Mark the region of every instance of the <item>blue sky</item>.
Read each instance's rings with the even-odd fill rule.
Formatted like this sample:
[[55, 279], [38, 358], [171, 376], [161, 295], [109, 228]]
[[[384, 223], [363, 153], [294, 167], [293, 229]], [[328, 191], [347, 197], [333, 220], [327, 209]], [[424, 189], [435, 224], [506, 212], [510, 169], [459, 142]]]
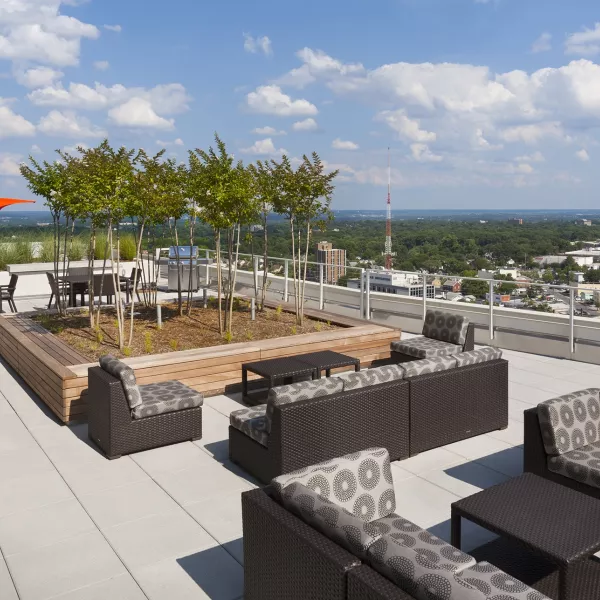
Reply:
[[187, 148], [206, 147], [217, 130], [237, 157], [248, 161], [279, 157], [284, 150], [293, 159], [316, 149], [329, 167], [341, 170], [333, 205], [335, 209], [385, 208], [387, 147], [392, 147], [393, 208], [597, 208], [600, 106], [600, 7], [591, 1], [537, 0], [306, 0], [300, 5], [271, 0], [220, 2], [136, 0], [4, 0], [0, 4], [0, 196], [30, 197], [18, 173], [18, 164], [30, 154], [51, 161], [54, 149], [97, 144], [107, 135], [112, 144], [157, 150], [163, 147], [183, 161]]

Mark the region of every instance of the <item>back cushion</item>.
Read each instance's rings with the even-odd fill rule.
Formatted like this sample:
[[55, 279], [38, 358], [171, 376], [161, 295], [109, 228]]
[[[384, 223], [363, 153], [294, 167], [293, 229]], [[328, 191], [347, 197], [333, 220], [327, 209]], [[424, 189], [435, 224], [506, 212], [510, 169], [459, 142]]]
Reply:
[[456, 368], [457, 362], [455, 356], [442, 356], [408, 362], [406, 363], [402, 363], [400, 368], [404, 369], [404, 377], [408, 378], [430, 373], [445, 371]]
[[565, 453], [599, 441], [600, 437], [600, 388], [590, 388], [549, 400], [538, 405], [538, 415], [544, 446], [547, 454], [556, 455]]
[[413, 549], [400, 543], [385, 534], [370, 546], [367, 553], [367, 558], [372, 567], [397, 585], [403, 590], [418, 600], [486, 600], [486, 596], [476, 588], [460, 578], [453, 566], [429, 560], [427, 554], [422, 552], [418, 553]]
[[300, 483], [313, 490], [321, 496], [332, 501], [367, 522], [384, 517], [395, 511], [395, 496], [388, 452], [385, 448], [372, 448], [320, 463], [273, 479], [272, 483], [281, 494], [290, 483]]
[[422, 333], [426, 337], [448, 342], [459, 345], [464, 345], [469, 324], [469, 320], [464, 317], [446, 311], [429, 309], [427, 310]]
[[142, 404], [142, 399], [140, 391], [137, 385], [135, 374], [133, 369], [112, 355], [104, 355], [99, 360], [100, 367], [113, 376], [121, 380], [126, 398], [131, 409], [134, 409]]
[[502, 356], [502, 351], [499, 349], [491, 347], [483, 347], [478, 349], [466, 352], [459, 353], [454, 355], [457, 362], [457, 367], [460, 367], [500, 359]]
[[362, 558], [366, 558], [367, 549], [382, 536], [376, 528], [330, 500], [319, 495], [311, 489], [299, 483], [292, 483], [286, 487], [282, 496], [282, 501], [285, 507], [313, 527], [352, 553]]
[[397, 365], [388, 365], [356, 372], [346, 373], [336, 376], [336, 378], [343, 381], [343, 391], [367, 387], [395, 380], [399, 380], [403, 378], [404, 374], [404, 370]]
[[272, 388], [269, 392], [267, 401], [266, 420], [267, 432], [270, 433], [274, 408], [276, 406], [329, 395], [343, 391], [343, 383], [338, 378], [332, 377], [311, 381], [304, 381]]

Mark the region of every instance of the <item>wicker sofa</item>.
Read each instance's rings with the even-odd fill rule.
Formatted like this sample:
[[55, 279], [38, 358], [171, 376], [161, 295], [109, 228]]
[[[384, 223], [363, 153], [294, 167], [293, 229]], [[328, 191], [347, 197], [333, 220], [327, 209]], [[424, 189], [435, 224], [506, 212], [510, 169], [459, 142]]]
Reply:
[[318, 380], [277, 387], [270, 390], [267, 404], [235, 411], [230, 415], [229, 450], [231, 460], [265, 483], [280, 474], [368, 446], [387, 447], [392, 460], [401, 460], [427, 450], [495, 430], [506, 428], [508, 424], [508, 363], [501, 358], [501, 352], [493, 348], [483, 348], [467, 353], [369, 369]]
[[561, 484], [596, 498], [600, 498], [600, 388], [590, 388], [549, 400], [524, 412], [524, 470]]
[[172, 381], [138, 386], [132, 368], [111, 356], [100, 358], [100, 366], [88, 369], [88, 436], [104, 453], [109, 459], [119, 458], [123, 455], [190, 440], [196, 440], [202, 438], [202, 395], [177, 381]]
[[[387, 451], [380, 447], [358, 452], [276, 478], [269, 487], [242, 493], [245, 590], [245, 600], [305, 600], [387, 599], [408, 600], [548, 600], [545, 596], [514, 579], [489, 563], [480, 562], [395, 513], [395, 496], [392, 472]], [[520, 593], [506, 592], [512, 588]]]

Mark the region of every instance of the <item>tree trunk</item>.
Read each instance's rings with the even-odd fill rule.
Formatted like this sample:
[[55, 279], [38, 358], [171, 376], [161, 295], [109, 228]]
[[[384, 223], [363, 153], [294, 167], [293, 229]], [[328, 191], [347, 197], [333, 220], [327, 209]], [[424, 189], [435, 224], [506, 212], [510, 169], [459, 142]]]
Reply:
[[235, 291], [235, 286], [237, 274], [237, 267], [239, 255], [239, 244], [241, 224], [238, 224], [237, 229], [237, 234], [235, 256], [235, 260], [232, 279], [231, 288], [231, 298], [229, 308], [229, 323], [228, 332], [232, 334], [233, 303], [233, 295]]
[[219, 334], [223, 335], [222, 299], [222, 279], [221, 256], [221, 240], [220, 242], [221, 234], [219, 228], [215, 232], [215, 242], [217, 266], [217, 283], [218, 305], [218, 318]]
[[138, 279], [138, 266], [141, 262], [143, 266], [143, 262], [141, 258], [141, 249], [144, 229], [145, 221], [142, 220], [140, 227], [140, 234], [137, 242], [135, 265], [134, 269], [133, 287], [131, 290], [130, 317], [130, 327], [128, 343], [129, 348], [132, 343], [134, 331], [134, 321], [135, 299], [135, 291], [137, 287]]
[[90, 321], [90, 327], [94, 328], [95, 324], [94, 301], [95, 296], [94, 293], [94, 284], [93, 269], [96, 245], [96, 233], [95, 226], [92, 224], [91, 228], [88, 252], [88, 301]]
[[299, 318], [300, 320], [299, 324], [302, 325], [303, 323], [304, 313], [305, 291], [306, 280], [307, 274], [307, 268], [309, 247], [310, 239], [310, 220], [308, 220], [307, 223], [306, 248], [304, 260], [304, 265], [301, 297], [300, 314]]
[[298, 317], [298, 288], [296, 279], [297, 275], [296, 264], [295, 239], [295, 235], [293, 219], [294, 218], [290, 217], [290, 223], [292, 246], [292, 256], [293, 270], [294, 292], [294, 297], [296, 320]]
[[182, 297], [181, 276], [181, 267], [179, 249], [179, 242], [177, 226], [177, 220], [174, 224], [175, 232], [176, 255], [177, 273], [178, 311], [179, 316], [183, 316], [183, 301]]
[[264, 311], [264, 307], [266, 296], [267, 285], [268, 277], [268, 242], [267, 219], [267, 214], [266, 207], [263, 213], [263, 245], [264, 243], [263, 252], [263, 277], [261, 294], [260, 305], [260, 312]]

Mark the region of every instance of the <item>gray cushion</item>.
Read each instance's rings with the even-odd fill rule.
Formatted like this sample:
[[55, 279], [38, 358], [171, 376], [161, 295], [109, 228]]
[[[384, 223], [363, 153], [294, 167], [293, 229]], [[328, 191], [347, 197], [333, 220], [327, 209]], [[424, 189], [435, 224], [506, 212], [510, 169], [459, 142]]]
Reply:
[[285, 488], [282, 498], [284, 506], [297, 515], [310, 525], [358, 557], [366, 557], [366, 553], [370, 545], [376, 541], [382, 535], [371, 524], [357, 517], [332, 501], [319, 495], [311, 489], [299, 483], [293, 483]]
[[445, 371], [456, 368], [456, 359], [453, 357], [435, 357], [433, 358], [425, 359], [404, 363], [402, 363], [401, 368], [403, 368], [405, 373], [404, 377], [409, 378], [429, 373]]
[[563, 475], [569, 478], [596, 488], [600, 488], [600, 442], [596, 442], [578, 449], [570, 451], [557, 456], [549, 456], [547, 463], [550, 471]]
[[272, 424], [272, 418], [275, 406], [296, 402], [303, 400], [326, 396], [343, 391], [343, 386], [342, 381], [335, 377], [331, 377], [312, 381], [304, 381], [282, 386], [272, 388], [269, 392], [267, 400], [266, 418], [267, 432], [270, 433]]
[[230, 415], [230, 422], [231, 426], [244, 433], [265, 447], [268, 445], [268, 441], [269, 435], [266, 431], [266, 405], [262, 404], [254, 407], [246, 408], [234, 411]]
[[448, 342], [427, 338], [422, 336], [403, 341], [396, 341], [391, 343], [391, 350], [397, 352], [417, 358], [431, 358], [454, 355], [461, 352], [462, 347]]
[[554, 455], [563, 454], [600, 441], [600, 388], [590, 388], [549, 400], [538, 405], [538, 415], [544, 446], [547, 454]]
[[434, 562], [438, 557], [422, 551], [418, 552], [386, 535], [384, 535], [370, 546], [367, 553], [368, 560], [373, 568], [395, 583], [403, 590], [418, 600], [486, 600], [485, 596], [474, 587], [462, 580], [452, 564], [447, 561]]
[[150, 384], [139, 386], [142, 400], [142, 404], [135, 407], [132, 411], [132, 415], [134, 419], [138, 419], [181, 410], [200, 407], [203, 403], [203, 395], [178, 381], [168, 381], [166, 382]]
[[370, 521], [392, 514], [395, 509], [395, 497], [388, 451], [382, 448], [372, 448], [327, 461], [274, 478], [272, 484], [281, 493], [290, 484], [295, 482], [300, 483], [312, 489], [321, 496], [329, 499], [366, 521]]
[[142, 399], [133, 369], [112, 355], [104, 355], [99, 360], [100, 367], [105, 371], [115, 377], [121, 380], [126, 398], [131, 409], [138, 407], [142, 404]]
[[499, 360], [502, 356], [502, 350], [492, 347], [483, 347], [478, 349], [466, 352], [461, 352], [455, 355], [458, 367], [481, 363], [494, 360]]
[[437, 309], [427, 309], [422, 334], [429, 338], [448, 342], [462, 346], [465, 344], [469, 321], [467, 318], [452, 313]]
[[449, 570], [459, 572], [468, 567], [476, 564], [475, 559], [457, 548], [448, 544], [444, 541], [399, 515], [393, 514], [371, 522], [371, 525], [377, 528], [381, 534], [390, 537], [398, 543], [411, 548], [415, 553], [420, 554], [427, 560], [437, 565], [442, 565]]
[[395, 380], [399, 380], [403, 378], [404, 374], [404, 370], [397, 365], [388, 365], [360, 371], [341, 374], [336, 376], [336, 378], [343, 381], [343, 391], [357, 389]]
[[503, 600], [551, 600], [540, 592], [531, 588], [527, 585], [516, 579], [508, 575], [490, 563], [484, 562], [480, 562], [474, 566], [464, 570], [459, 576], [462, 581], [479, 590], [484, 598]]

